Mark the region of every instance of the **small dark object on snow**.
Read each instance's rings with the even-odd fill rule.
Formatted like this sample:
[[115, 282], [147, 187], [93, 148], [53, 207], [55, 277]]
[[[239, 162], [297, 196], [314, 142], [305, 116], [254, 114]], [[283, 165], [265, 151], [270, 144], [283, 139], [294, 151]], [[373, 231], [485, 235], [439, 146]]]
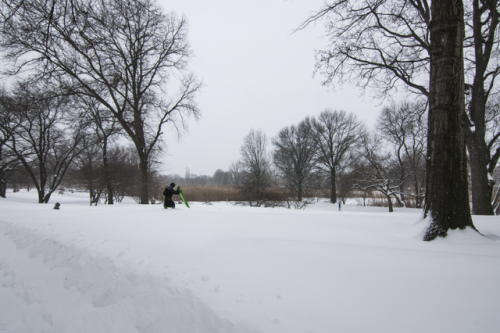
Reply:
[[56, 203], [53, 209], [55, 209], [59, 210], [60, 208], [60, 203]]

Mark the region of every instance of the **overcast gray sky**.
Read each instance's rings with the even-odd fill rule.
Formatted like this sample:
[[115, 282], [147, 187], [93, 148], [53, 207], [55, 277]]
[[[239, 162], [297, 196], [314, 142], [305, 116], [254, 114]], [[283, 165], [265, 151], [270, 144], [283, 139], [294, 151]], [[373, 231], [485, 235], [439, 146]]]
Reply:
[[189, 42], [195, 56], [188, 67], [204, 82], [205, 86], [197, 100], [202, 113], [201, 120], [189, 120], [189, 132], [178, 142], [175, 136], [166, 134], [167, 156], [161, 169], [161, 173], [185, 175], [186, 168], [190, 169], [191, 174], [211, 176], [219, 168], [227, 171], [231, 163], [239, 159], [239, 149], [244, 138], [251, 129], [262, 130], [270, 140], [284, 127], [297, 124], [307, 116], [315, 116], [327, 108], [342, 109], [354, 113], [371, 128], [381, 108], [380, 101], [372, 100], [369, 95], [360, 96], [360, 91], [350, 86], [345, 85], [334, 92], [321, 85], [321, 74], [313, 78], [315, 49], [320, 49], [328, 43], [322, 23], [292, 34], [293, 30], [312, 12], [321, 7], [323, 0], [255, 0], [251, 1], [233, 0], [159, 0], [166, 11], [173, 11], [180, 15], [184, 14], [189, 22]]

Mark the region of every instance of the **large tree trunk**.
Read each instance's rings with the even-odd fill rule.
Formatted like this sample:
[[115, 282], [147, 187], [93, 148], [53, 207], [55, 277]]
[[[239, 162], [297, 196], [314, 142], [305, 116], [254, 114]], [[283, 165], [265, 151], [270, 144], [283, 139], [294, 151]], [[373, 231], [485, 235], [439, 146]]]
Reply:
[[464, 27], [464, 10], [462, 0], [432, 0], [432, 21], [430, 25], [431, 41], [430, 89], [429, 104], [426, 196], [424, 212], [424, 216], [430, 219], [430, 225], [423, 239], [429, 241], [438, 237], [446, 237], [449, 229], [464, 229], [469, 226], [474, 228], [470, 212], [468, 190], [467, 167], [465, 144], [465, 115], [463, 51]]
[[476, 215], [494, 215], [491, 199], [491, 193], [492, 189], [488, 181], [488, 169], [487, 171], [488, 163], [488, 149], [484, 141], [484, 134], [482, 137], [479, 135], [470, 133], [467, 137], [467, 145], [469, 153], [469, 161], [471, 176], [472, 208], [472, 213]]
[[44, 200], [45, 195], [45, 191], [42, 187], [41, 189], [37, 189], [38, 191], [38, 203], [45, 203]]
[[44, 203], [45, 194], [46, 176], [45, 177], [46, 172], [44, 170], [46, 169], [42, 166], [44, 165], [39, 165], [39, 182], [37, 185], [38, 199], [38, 203]]
[[[484, 11], [483, 10], [486, 6], [481, 7], [478, 0], [473, 0], [473, 18], [474, 38], [475, 60], [475, 75], [471, 93], [470, 110], [470, 117], [474, 126], [472, 129], [468, 128], [466, 134], [466, 141], [469, 154], [469, 161], [471, 176], [472, 208], [472, 213], [476, 215], [494, 215], [491, 199], [492, 188], [493, 184], [488, 181], [488, 166], [490, 162], [490, 152], [485, 140], [486, 130], [485, 118], [487, 100], [488, 96], [485, 90], [486, 72], [491, 54], [494, 39], [483, 39], [482, 28]], [[498, 20], [493, 18], [491, 24], [489, 36], [494, 36]]]

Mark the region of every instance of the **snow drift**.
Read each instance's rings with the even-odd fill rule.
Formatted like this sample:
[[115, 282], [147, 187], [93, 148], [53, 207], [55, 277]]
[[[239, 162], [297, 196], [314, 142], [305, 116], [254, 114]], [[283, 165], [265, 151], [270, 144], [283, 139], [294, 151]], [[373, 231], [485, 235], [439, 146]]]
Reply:
[[294, 210], [238, 207], [219, 202], [210, 206], [195, 202], [190, 210], [185, 207], [165, 211], [161, 206], [143, 206], [130, 202], [107, 206], [89, 207], [85, 194], [66, 194], [54, 197], [61, 205], [61, 211], [53, 210], [51, 205], [36, 204], [36, 193], [8, 193], [8, 198], [0, 200], [0, 332], [170, 332], [174, 333], [203, 332], [319, 333], [339, 332], [498, 332], [500, 325], [500, 224], [499, 217], [474, 217], [474, 224], [486, 237], [469, 230], [451, 232], [448, 238], [429, 243], [421, 241], [420, 210], [400, 209], [390, 215], [383, 209], [346, 206], [339, 213], [336, 206], [319, 202], [302, 211]]

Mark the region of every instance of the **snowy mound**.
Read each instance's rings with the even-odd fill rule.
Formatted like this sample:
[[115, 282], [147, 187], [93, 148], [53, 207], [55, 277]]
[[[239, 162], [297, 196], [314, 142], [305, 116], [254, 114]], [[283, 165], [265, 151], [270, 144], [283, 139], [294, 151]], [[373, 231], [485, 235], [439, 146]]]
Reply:
[[[3, 323], [7, 331], [16, 332], [157, 332], [165, 332], [165, 327], [170, 332], [245, 332], [227, 321], [218, 317], [189, 290], [172, 286], [167, 279], [149, 273], [145, 270], [139, 270], [87, 249], [81, 249], [71, 244], [60, 243], [52, 237], [44, 236], [25, 228], [6, 223], [0, 223], [2, 235], [12, 242], [1, 241], [2, 257], [9, 254], [15, 255], [17, 259], [13, 262], [2, 261], [1, 269], [4, 276], [2, 283], [2, 316], [9, 318], [7, 323], [0, 322], [0, 329]], [[14, 298], [4, 291], [9, 288], [17, 290], [18, 295]], [[26, 308], [27, 312], [20, 313], [18, 308]]]
[[[498, 217], [474, 217], [474, 224], [487, 238], [470, 231], [451, 231], [447, 238], [424, 243], [419, 236], [426, 224], [418, 223], [420, 210], [397, 209], [393, 214], [377, 207], [338, 206], [319, 201], [303, 210], [240, 207], [225, 203], [206, 205], [192, 202], [191, 209], [180, 206], [174, 210], [165, 210], [159, 205], [137, 205], [132, 200], [111, 206], [90, 207], [85, 193], [56, 195], [50, 205], [36, 204], [36, 193], [8, 193], [8, 199], [0, 199], [0, 332], [67, 332], [76, 333], [101, 332], [238, 333], [371, 332], [497, 332], [500, 325], [500, 286], [500, 225]], [[51, 209], [56, 201], [61, 203], [61, 210]]]

